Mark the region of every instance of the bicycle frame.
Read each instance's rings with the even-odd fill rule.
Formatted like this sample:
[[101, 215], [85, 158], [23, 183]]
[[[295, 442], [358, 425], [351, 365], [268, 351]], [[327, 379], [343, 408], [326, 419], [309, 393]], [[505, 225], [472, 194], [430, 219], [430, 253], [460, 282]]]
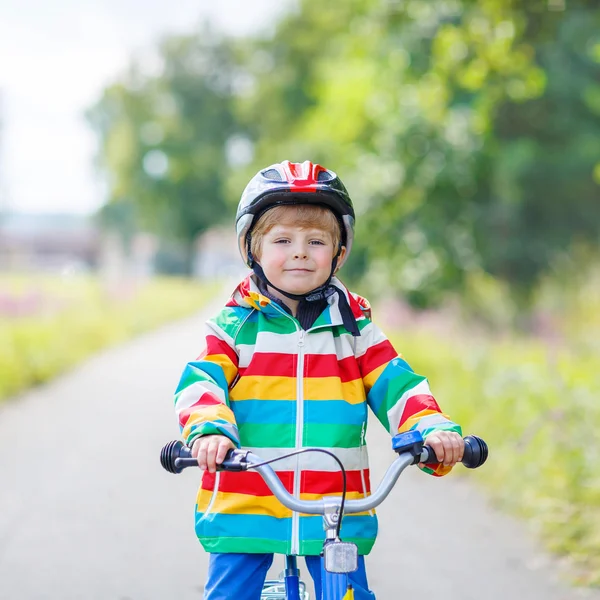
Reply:
[[306, 600], [308, 595], [305, 589], [305, 584], [299, 580], [299, 570], [297, 567], [297, 556], [286, 556], [285, 561], [286, 566], [283, 580], [269, 580], [265, 581], [261, 595], [261, 600], [280, 600], [284, 598], [287, 600]]

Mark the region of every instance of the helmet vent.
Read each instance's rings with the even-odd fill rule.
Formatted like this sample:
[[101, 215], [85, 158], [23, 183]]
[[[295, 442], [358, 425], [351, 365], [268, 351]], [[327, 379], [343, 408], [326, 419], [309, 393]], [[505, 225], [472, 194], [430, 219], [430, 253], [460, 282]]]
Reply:
[[321, 182], [322, 181], [329, 181], [333, 179], [333, 178], [330, 172], [326, 171], [320, 171], [317, 177], [317, 181]]
[[270, 180], [279, 182], [283, 182], [283, 179], [280, 173], [275, 169], [269, 169], [261, 173], [266, 178]]

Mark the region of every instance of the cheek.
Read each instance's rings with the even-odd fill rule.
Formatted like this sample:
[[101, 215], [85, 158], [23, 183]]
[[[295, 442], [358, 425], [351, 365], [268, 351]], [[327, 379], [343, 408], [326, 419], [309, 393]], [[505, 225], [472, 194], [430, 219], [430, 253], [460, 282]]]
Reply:
[[319, 267], [325, 269], [329, 270], [331, 268], [333, 257], [329, 249], [319, 253], [315, 259]]
[[279, 267], [286, 261], [286, 256], [281, 247], [275, 245], [270, 247], [266, 257], [265, 255], [262, 263], [263, 269], [268, 268]]

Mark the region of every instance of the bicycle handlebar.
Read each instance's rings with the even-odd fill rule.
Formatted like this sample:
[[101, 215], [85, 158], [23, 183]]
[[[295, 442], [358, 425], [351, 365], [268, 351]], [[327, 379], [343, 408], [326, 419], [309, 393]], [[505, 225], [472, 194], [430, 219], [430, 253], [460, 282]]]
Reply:
[[[325, 511], [325, 499], [307, 501], [296, 498], [288, 492], [275, 472], [269, 465], [263, 463], [261, 458], [249, 451], [239, 450], [229, 450], [225, 459], [217, 470], [240, 471], [252, 468], [259, 472], [273, 493], [281, 503], [291, 510], [307, 514], [323, 515]], [[389, 494], [400, 475], [409, 465], [420, 463], [433, 464], [438, 462], [432, 449], [428, 446], [423, 446], [419, 454], [415, 455], [409, 450], [401, 452], [388, 468], [376, 490], [369, 496], [359, 500], [345, 500], [344, 513], [352, 513], [365, 512], [378, 506]], [[179, 473], [185, 468], [199, 465], [196, 459], [191, 456], [191, 450], [180, 441], [172, 441], [162, 448], [160, 458], [162, 467], [172, 473]], [[462, 462], [467, 468], [477, 468], [486, 461], [488, 453], [487, 446], [483, 440], [475, 436], [464, 437], [465, 447]], [[327, 496], [329, 502], [336, 499]]]

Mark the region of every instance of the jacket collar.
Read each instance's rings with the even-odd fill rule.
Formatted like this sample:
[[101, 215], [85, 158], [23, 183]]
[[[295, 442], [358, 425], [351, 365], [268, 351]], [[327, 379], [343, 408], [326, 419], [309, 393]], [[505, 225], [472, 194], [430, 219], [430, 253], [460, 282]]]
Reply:
[[[232, 294], [230, 304], [253, 309], [269, 316], [280, 316], [282, 312], [291, 317], [288, 313], [273, 300], [261, 293], [258, 286], [258, 278], [251, 272], [238, 286]], [[328, 305], [316, 320], [311, 329], [322, 326], [341, 326], [343, 322], [339, 306], [339, 295], [335, 293], [327, 298]], [[357, 321], [369, 315], [366, 310], [371, 310], [366, 300], [350, 293], [341, 281], [334, 276], [331, 280], [331, 284], [337, 287], [346, 297], [350, 305], [353, 314]]]

